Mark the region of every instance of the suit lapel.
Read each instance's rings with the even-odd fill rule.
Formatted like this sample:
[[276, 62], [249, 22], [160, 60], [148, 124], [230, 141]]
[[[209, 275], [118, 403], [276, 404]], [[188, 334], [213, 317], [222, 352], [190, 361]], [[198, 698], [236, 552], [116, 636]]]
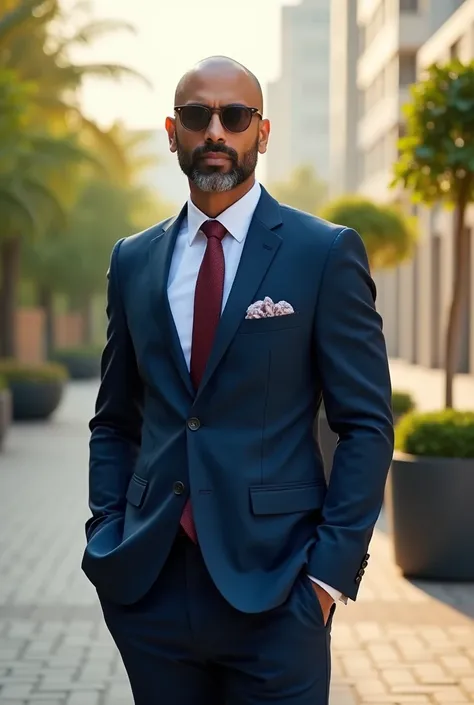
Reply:
[[165, 336], [170, 342], [171, 354], [180, 375], [186, 387], [193, 397], [195, 393], [172, 314], [167, 293], [169, 272], [173, 253], [177, 237], [187, 210], [186, 204], [179, 215], [169, 223], [161, 233], [153, 239], [150, 245], [150, 288], [152, 300], [151, 305], [158, 324]]
[[236, 333], [249, 305], [253, 302], [253, 298], [271, 263], [282, 242], [281, 237], [272, 229], [281, 224], [281, 215], [278, 203], [262, 188], [262, 194], [249, 229], [234, 282], [225, 307], [220, 320], [211, 354], [197, 393], [198, 398], [221, 360]]

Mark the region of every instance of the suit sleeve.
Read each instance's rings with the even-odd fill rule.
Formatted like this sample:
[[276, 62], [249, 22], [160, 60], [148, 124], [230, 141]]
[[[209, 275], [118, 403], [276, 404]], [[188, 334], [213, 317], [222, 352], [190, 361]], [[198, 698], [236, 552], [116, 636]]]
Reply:
[[101, 380], [96, 403], [95, 414], [90, 423], [89, 504], [92, 514], [86, 525], [86, 536], [88, 540], [101, 523], [109, 518], [123, 513], [127, 487], [134, 468], [141, 442], [143, 387], [139, 374], [133, 345], [128, 328], [121, 297], [118, 270], [118, 260], [123, 239], [114, 246], [108, 271], [107, 302], [107, 341], [102, 355]]
[[376, 288], [370, 275], [367, 256], [362, 240], [353, 229], [343, 228], [336, 237], [326, 262], [315, 316], [314, 344], [327, 418], [331, 428], [339, 437], [329, 484], [316, 541], [311, 550], [307, 571], [355, 601], [368, 559], [367, 549], [382, 505], [386, 479], [393, 453], [394, 438], [391, 405], [391, 385], [388, 360], [381, 319], [375, 308]]

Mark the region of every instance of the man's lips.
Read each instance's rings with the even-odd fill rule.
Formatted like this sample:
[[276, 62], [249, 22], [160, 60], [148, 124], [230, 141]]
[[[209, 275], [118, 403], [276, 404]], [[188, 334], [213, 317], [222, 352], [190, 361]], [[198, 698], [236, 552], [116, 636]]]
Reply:
[[210, 164], [218, 165], [223, 164], [231, 160], [225, 153], [219, 152], [208, 152], [203, 154], [201, 158], [205, 161]]

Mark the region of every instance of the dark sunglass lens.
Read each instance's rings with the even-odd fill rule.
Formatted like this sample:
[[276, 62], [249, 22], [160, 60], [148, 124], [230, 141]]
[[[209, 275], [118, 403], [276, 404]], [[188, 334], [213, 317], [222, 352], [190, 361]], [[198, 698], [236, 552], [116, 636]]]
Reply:
[[180, 117], [184, 127], [189, 130], [196, 131], [201, 131], [207, 128], [210, 120], [210, 112], [203, 106], [194, 106], [186, 106], [181, 109]]
[[222, 121], [225, 128], [231, 132], [243, 132], [249, 127], [252, 117], [251, 111], [246, 106], [227, 106], [222, 112]]

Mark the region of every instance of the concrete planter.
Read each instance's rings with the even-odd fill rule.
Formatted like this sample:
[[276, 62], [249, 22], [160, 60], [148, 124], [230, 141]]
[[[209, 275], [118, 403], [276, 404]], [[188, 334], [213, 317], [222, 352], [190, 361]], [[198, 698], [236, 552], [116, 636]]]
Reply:
[[386, 489], [386, 508], [393, 537], [396, 562], [405, 577], [445, 581], [474, 581], [474, 516], [471, 499], [474, 495], [474, 459], [436, 458], [414, 456], [396, 452], [392, 464]]
[[10, 427], [12, 418], [12, 408], [11, 393], [9, 389], [0, 390], [0, 450], [2, 450], [4, 443], [4, 441]]
[[13, 420], [18, 421], [44, 420], [50, 417], [60, 404], [64, 392], [65, 384], [63, 380], [44, 380], [40, 381], [26, 380], [15, 380], [10, 383], [13, 402]]

